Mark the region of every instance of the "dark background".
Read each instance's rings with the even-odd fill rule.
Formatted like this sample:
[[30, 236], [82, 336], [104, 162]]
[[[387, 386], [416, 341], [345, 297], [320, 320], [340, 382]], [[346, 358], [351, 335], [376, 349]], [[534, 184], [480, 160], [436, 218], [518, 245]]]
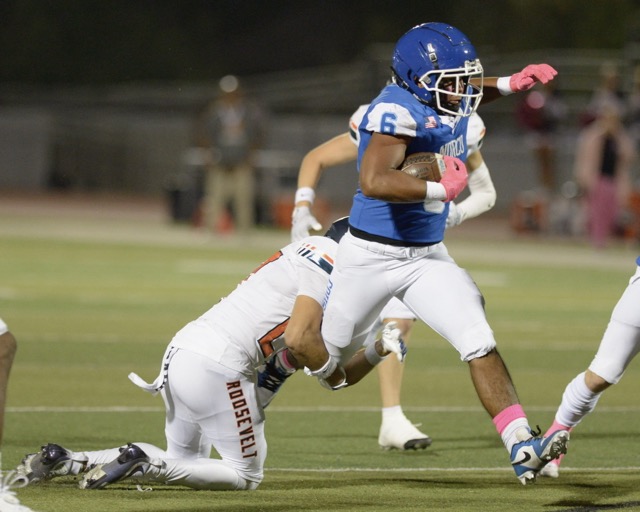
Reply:
[[522, 50], [576, 48], [622, 48], [630, 42], [640, 40], [640, 3], [635, 0], [528, 0], [378, 1], [222, 0], [0, 0], [0, 83], [49, 84], [103, 84], [139, 81], [198, 81], [214, 79], [229, 73], [246, 75], [350, 62], [363, 56], [375, 43], [391, 43], [412, 26], [427, 21], [442, 21], [455, 25], [469, 36], [483, 57], [488, 52], [514, 52]]
[[[558, 185], [571, 179], [576, 138], [582, 114], [599, 82], [602, 64], [613, 61], [621, 71], [621, 92], [630, 93], [634, 71], [640, 63], [640, 0], [343, 0], [339, 1], [265, 0], [0, 0], [0, 195], [21, 192], [120, 194], [167, 199], [177, 191], [185, 211], [194, 209], [203, 171], [193, 158], [194, 128], [198, 113], [218, 92], [218, 79], [227, 74], [238, 75], [245, 91], [264, 107], [268, 120], [267, 137], [257, 166], [259, 219], [266, 224], [283, 218], [288, 228], [290, 213], [276, 213], [292, 204], [300, 160], [309, 149], [346, 130], [349, 117], [358, 105], [369, 102], [388, 78], [393, 43], [411, 27], [426, 21], [448, 22], [465, 32], [476, 46], [487, 76], [508, 76], [530, 63], [548, 62], [560, 72], [555, 82], [569, 110], [556, 135]], [[536, 161], [514, 113], [524, 95], [513, 95], [480, 107], [488, 132], [482, 151], [499, 190], [495, 212], [506, 212], [517, 197], [538, 187]], [[350, 205], [358, 174], [347, 164], [324, 175], [317, 192], [333, 209], [326, 218], [342, 216]], [[632, 170], [640, 188], [638, 165]], [[640, 141], [640, 118], [636, 135]]]

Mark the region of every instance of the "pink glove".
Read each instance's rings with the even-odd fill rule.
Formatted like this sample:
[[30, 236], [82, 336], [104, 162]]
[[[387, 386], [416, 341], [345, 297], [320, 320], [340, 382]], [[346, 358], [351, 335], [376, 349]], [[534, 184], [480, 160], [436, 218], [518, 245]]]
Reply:
[[444, 202], [448, 202], [454, 199], [463, 191], [467, 184], [468, 173], [465, 164], [458, 158], [444, 155], [444, 159], [446, 166], [446, 170], [440, 182], [440, 184], [444, 186], [447, 197]]
[[519, 92], [529, 90], [538, 82], [545, 84], [554, 78], [557, 74], [557, 72], [554, 68], [547, 64], [530, 64], [521, 71], [512, 75], [509, 81], [509, 86], [513, 92]]

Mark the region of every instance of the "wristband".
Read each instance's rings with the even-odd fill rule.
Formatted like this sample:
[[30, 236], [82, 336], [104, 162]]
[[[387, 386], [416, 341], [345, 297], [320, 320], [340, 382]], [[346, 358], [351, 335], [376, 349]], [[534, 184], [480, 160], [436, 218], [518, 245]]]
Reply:
[[346, 381], [346, 379], [336, 386], [331, 386], [327, 381], [323, 379], [319, 379], [319, 384], [320, 382], [321, 386], [327, 389], [332, 391], [336, 391], [348, 386], [348, 384]]
[[498, 78], [496, 86], [500, 93], [500, 94], [504, 96], [513, 94], [515, 92], [511, 89], [510, 82], [511, 76], [504, 77], [500, 77]]
[[426, 181], [426, 192], [425, 199], [430, 200], [438, 200], [443, 201], [447, 199], [447, 193], [445, 187], [440, 183], [432, 181]]
[[346, 377], [346, 371], [341, 367], [339, 365], [337, 369], [341, 371], [342, 375], [342, 381], [335, 386], [331, 386], [327, 381], [323, 379], [319, 379], [320, 384], [327, 389], [334, 391], [339, 390], [343, 388], [349, 386]]
[[337, 361], [333, 357], [329, 356], [329, 358], [323, 366], [317, 370], [312, 370], [305, 366], [304, 370], [305, 374], [311, 376], [316, 377], [320, 379], [326, 379], [333, 374], [338, 366]]
[[313, 188], [309, 187], [301, 187], [296, 190], [294, 203], [296, 204], [302, 201], [306, 201], [313, 205], [315, 197], [315, 192]]
[[372, 366], [376, 366], [386, 358], [386, 356], [381, 356], [377, 351], [375, 347], [376, 343], [377, 342], [373, 342], [366, 346], [364, 351], [364, 355], [366, 359]]

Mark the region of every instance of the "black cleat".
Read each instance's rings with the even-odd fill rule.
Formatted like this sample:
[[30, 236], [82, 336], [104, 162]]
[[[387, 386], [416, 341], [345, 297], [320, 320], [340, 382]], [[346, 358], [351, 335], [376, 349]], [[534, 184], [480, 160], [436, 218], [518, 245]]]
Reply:
[[79, 487], [83, 489], [100, 489], [110, 484], [127, 478], [143, 476], [151, 465], [152, 461], [141, 448], [134, 444], [130, 443], [125, 446], [120, 448], [120, 455], [114, 460], [108, 463], [97, 465], [85, 474], [79, 483]]

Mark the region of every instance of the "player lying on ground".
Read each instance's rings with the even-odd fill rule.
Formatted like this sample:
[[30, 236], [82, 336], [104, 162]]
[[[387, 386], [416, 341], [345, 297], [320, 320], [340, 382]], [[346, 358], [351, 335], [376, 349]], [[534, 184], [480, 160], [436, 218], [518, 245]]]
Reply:
[[[58, 444], [46, 444], [39, 452], [27, 455], [16, 470], [32, 483], [59, 476], [83, 474], [80, 488], [96, 489], [129, 477], [141, 482], [153, 482], [213, 490], [253, 490], [262, 482], [267, 447], [264, 431], [264, 409], [286, 378], [300, 366], [286, 353], [283, 338], [312, 330], [319, 332], [322, 316], [322, 302], [334, 263], [338, 240], [346, 229], [347, 222], [342, 220], [339, 226], [333, 225], [326, 237], [314, 236], [286, 246], [262, 264], [230, 294], [201, 316], [181, 329], [169, 343], [162, 360], [160, 376], [150, 385], [134, 374], [129, 375], [133, 382], [151, 393], [161, 392], [166, 408], [165, 430], [167, 450], [140, 441], [118, 448], [96, 451], [72, 451]], [[355, 384], [393, 350], [402, 358], [405, 352], [399, 330], [390, 326], [384, 331], [381, 339], [358, 353], [336, 372], [347, 379], [340, 385]], [[210, 459], [212, 447], [222, 459]]]

